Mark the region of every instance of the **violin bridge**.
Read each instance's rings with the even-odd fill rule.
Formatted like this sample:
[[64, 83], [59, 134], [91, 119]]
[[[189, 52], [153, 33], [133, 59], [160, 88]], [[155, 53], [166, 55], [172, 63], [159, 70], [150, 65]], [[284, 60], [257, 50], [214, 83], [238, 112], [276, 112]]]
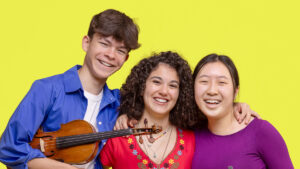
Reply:
[[40, 139], [40, 150], [43, 152], [45, 152], [45, 146], [44, 148], [45, 143], [44, 145], [44, 141], [41, 137]]

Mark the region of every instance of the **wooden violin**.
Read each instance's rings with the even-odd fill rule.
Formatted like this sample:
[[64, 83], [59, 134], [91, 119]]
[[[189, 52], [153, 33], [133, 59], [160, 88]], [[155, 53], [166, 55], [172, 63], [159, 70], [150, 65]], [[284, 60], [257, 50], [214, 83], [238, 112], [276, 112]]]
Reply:
[[75, 120], [68, 123], [61, 125], [61, 129], [57, 131], [51, 132], [44, 132], [40, 129], [38, 130], [30, 144], [32, 148], [38, 149], [42, 151], [46, 157], [63, 162], [71, 164], [84, 164], [92, 160], [96, 156], [98, 149], [99, 141], [105, 139], [122, 136], [131, 135], [141, 135], [145, 134], [158, 133], [162, 131], [162, 128], [154, 125], [150, 128], [133, 128], [125, 129], [114, 131], [100, 132], [96, 132], [93, 126], [87, 122], [83, 120]]

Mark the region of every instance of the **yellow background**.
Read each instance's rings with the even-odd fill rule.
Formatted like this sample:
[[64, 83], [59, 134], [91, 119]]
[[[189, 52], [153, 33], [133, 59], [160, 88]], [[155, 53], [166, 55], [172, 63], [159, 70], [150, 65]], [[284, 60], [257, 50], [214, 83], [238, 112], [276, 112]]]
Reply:
[[[108, 8], [113, 8], [124, 12], [135, 20], [140, 28], [140, 38], [141, 48], [132, 52], [129, 59], [122, 69], [109, 79], [109, 88], [119, 88], [124, 81], [130, 70], [141, 58], [148, 56], [154, 51], [158, 52], [168, 50], [176, 51], [183, 55], [189, 62], [192, 68], [204, 56], [210, 53], [225, 54], [232, 57], [239, 70], [241, 79], [240, 102], [246, 102], [265, 119], [272, 123], [279, 130], [286, 142], [295, 168], [300, 167], [296, 160], [300, 156], [299, 139], [299, 103], [300, 70], [299, 66], [300, 14], [300, 0], [279, 1], [275, 0], [253, 0], [249, 1], [235, 0], [187, 0], [183, 1], [167, 0], [121, 0], [115, 1], [87, 0], [83, 1], [59, 0], [44, 1], [38, 0], [13, 0], [0, 2], [0, 58], [0, 69], [1, 75], [0, 80], [0, 133], [2, 133], [11, 115], [29, 89], [34, 80], [57, 74], [62, 73], [76, 64], [82, 64], [85, 54], [81, 48], [81, 39], [86, 33], [91, 19], [93, 15]], [[4, 168], [4, 165], [0, 164], [0, 168]]]

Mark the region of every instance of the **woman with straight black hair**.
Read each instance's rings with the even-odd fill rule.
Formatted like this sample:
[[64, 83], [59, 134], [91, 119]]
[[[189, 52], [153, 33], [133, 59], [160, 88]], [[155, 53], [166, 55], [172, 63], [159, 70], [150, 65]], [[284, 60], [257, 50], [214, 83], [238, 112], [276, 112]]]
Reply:
[[193, 74], [195, 98], [199, 113], [201, 117], [206, 117], [202, 124], [206, 124], [206, 127], [195, 132], [195, 151], [193, 160], [192, 169], [267, 169], [292, 169], [293, 167], [285, 142], [279, 133], [268, 121], [252, 118], [250, 124], [246, 125], [242, 123], [238, 123], [233, 115], [234, 102], [239, 90], [239, 79], [238, 72], [234, 64], [230, 58], [223, 55], [212, 54], [203, 58], [197, 65]]

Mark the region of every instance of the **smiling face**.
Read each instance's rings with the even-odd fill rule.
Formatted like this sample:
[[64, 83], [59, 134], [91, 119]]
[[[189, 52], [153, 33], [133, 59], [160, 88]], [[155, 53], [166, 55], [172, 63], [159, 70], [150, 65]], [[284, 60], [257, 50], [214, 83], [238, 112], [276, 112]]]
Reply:
[[96, 79], [105, 80], [111, 75], [115, 72], [120, 69], [128, 56], [128, 51], [123, 42], [117, 41], [111, 36], [107, 37], [103, 37], [99, 34], [95, 32], [92, 39], [88, 36], [83, 37], [82, 46], [83, 48], [86, 53], [85, 61], [83, 66], [86, 66], [91, 75]]
[[145, 106], [143, 111], [156, 116], [164, 116], [169, 115], [170, 112], [174, 107], [177, 101], [179, 93], [179, 84], [180, 86], [179, 78], [175, 69], [166, 64], [162, 63], [159, 63], [158, 67], [152, 71], [146, 81], [146, 85], [143, 96], [144, 104]]
[[199, 108], [205, 115], [209, 119], [219, 119], [227, 115], [232, 112], [233, 108], [233, 103], [235, 95], [239, 89], [234, 89], [233, 84], [232, 78], [228, 69], [223, 63], [218, 61], [219, 62], [214, 62], [208, 63], [201, 68], [196, 77], [194, 86], [195, 92], [195, 99], [197, 104]]

